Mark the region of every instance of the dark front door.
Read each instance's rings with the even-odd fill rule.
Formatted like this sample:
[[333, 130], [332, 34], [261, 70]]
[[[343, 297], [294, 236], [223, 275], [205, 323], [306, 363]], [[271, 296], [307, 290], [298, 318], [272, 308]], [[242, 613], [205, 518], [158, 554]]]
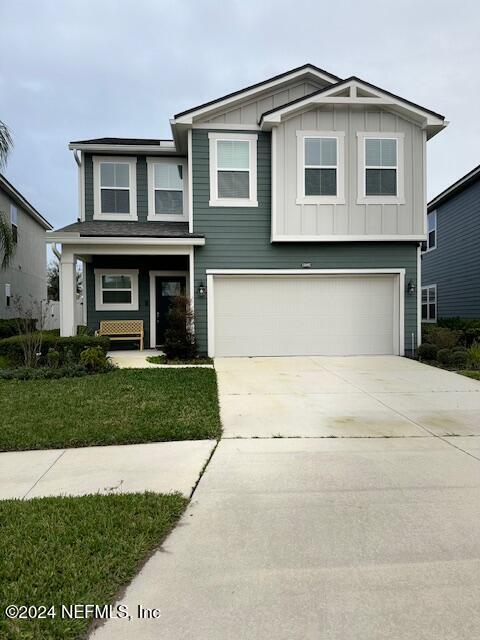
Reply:
[[167, 324], [167, 315], [174, 297], [180, 295], [185, 295], [186, 289], [186, 276], [156, 276], [156, 346], [163, 345], [164, 341], [165, 331]]

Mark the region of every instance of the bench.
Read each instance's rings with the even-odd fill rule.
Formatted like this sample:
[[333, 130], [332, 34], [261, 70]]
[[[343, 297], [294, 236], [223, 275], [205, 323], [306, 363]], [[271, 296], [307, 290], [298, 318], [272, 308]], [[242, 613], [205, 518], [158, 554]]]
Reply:
[[118, 340], [139, 340], [140, 344], [140, 350], [143, 351], [144, 347], [144, 333], [143, 320], [106, 320], [104, 321], [100, 321], [100, 328], [96, 333], [96, 335], [109, 337], [111, 341]]

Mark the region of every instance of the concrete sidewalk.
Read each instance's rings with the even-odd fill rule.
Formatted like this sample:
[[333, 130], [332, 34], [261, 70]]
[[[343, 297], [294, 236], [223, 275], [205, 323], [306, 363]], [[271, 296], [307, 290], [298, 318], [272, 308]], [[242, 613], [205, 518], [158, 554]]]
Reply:
[[201, 440], [130, 445], [91, 447], [71, 449], [28, 451], [0, 453], [0, 499], [17, 498], [28, 498], [61, 495], [83, 495], [92, 493], [129, 492], [127, 493], [150, 491], [165, 493], [178, 491], [188, 498], [217, 442], [210, 440]]

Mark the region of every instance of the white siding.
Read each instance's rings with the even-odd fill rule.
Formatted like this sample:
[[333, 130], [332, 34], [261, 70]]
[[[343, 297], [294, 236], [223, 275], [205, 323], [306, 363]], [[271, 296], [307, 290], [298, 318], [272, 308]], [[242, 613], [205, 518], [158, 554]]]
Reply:
[[[424, 231], [425, 204], [424, 199], [424, 137], [421, 128], [397, 115], [381, 110], [374, 110], [361, 106], [328, 106], [321, 108], [316, 108], [291, 118], [277, 127], [276, 138], [276, 211], [271, 214], [275, 216], [275, 236], [301, 236], [350, 235], [361, 236], [422, 235]], [[340, 131], [345, 133], [345, 204], [309, 204], [297, 205], [297, 134], [298, 130]], [[357, 204], [358, 174], [357, 132], [402, 132], [404, 136], [404, 180], [405, 204]]]
[[303, 97], [329, 84], [318, 82], [304, 82], [296, 83], [286, 87], [267, 92], [253, 100], [238, 105], [226, 111], [220, 111], [214, 115], [210, 114], [205, 119], [199, 118], [196, 122], [204, 122], [228, 124], [248, 124], [257, 125], [262, 114], [266, 111], [283, 105], [298, 98]]

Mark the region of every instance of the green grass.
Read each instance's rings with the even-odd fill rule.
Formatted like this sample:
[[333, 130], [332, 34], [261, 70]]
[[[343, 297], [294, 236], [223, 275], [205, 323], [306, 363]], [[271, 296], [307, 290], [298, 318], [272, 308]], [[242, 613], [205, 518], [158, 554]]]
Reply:
[[213, 358], [205, 358], [183, 359], [169, 359], [164, 355], [159, 355], [157, 356], [147, 356], [146, 360], [151, 363], [156, 364], [213, 364]]
[[121, 369], [109, 373], [77, 378], [53, 380], [0, 381], [0, 451], [140, 443], [146, 442], [218, 438], [221, 432], [216, 377], [214, 369], [186, 369]]
[[[0, 637], [10, 640], [68, 640], [84, 637], [92, 620], [86, 619], [67, 620], [60, 617], [60, 605], [82, 604], [91, 603], [101, 605], [113, 602], [120, 587], [130, 581], [150, 552], [158, 547], [173, 527], [186, 506], [187, 500], [178, 494], [166, 495], [146, 493], [145, 494], [44, 498], [26, 501], [8, 500], [0, 502], [0, 546], [2, 550], [2, 561], [0, 565]], [[54, 605], [58, 615], [55, 619], [31, 620], [8, 620], [4, 614], [5, 607], [10, 604], [21, 605]], [[130, 624], [126, 620], [118, 624]]]
[[463, 375], [473, 379], [478, 380], [480, 381], [480, 371], [468, 370], [464, 371], [458, 371]]

